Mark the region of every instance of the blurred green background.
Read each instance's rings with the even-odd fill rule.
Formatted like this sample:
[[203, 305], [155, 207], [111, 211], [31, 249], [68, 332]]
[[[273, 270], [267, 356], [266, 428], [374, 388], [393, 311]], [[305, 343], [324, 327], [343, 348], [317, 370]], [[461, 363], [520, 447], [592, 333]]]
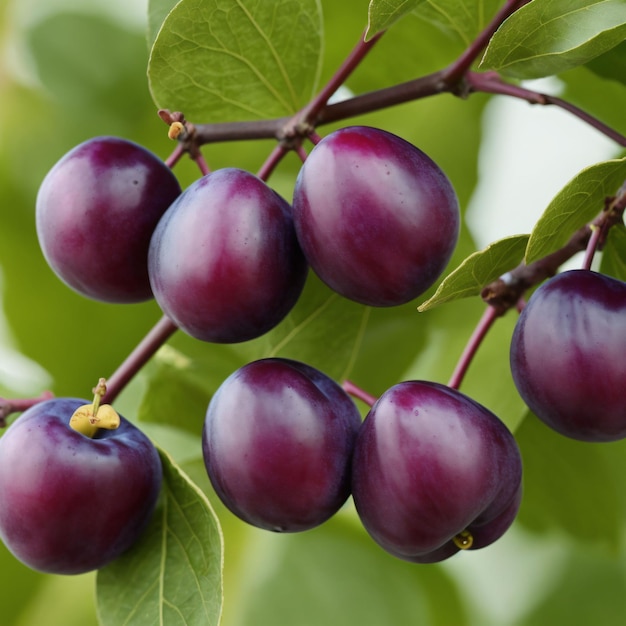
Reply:
[[[377, 548], [360, 527], [350, 504], [324, 527], [299, 536], [276, 536], [246, 527], [215, 503], [226, 537], [224, 626], [404, 625], [473, 626], [622, 625], [626, 614], [626, 489], [621, 479], [626, 469], [626, 444], [591, 446], [563, 440], [529, 417], [512, 387], [507, 364], [507, 344], [515, 319], [510, 315], [497, 323], [470, 370], [462, 389], [494, 410], [515, 431], [524, 456], [526, 493], [519, 519], [504, 538], [485, 550], [426, 567], [399, 562]], [[143, 0], [46, 0], [0, 0], [0, 396], [27, 396], [48, 388], [60, 395], [88, 396], [98, 377], [112, 372], [161, 314], [153, 302], [119, 307], [88, 301], [67, 289], [48, 269], [39, 251], [34, 226], [34, 207], [38, 184], [55, 161], [76, 144], [96, 135], [117, 135], [139, 142], [165, 159], [173, 148], [149, 94], [146, 73], [149, 52], [146, 35], [147, 6]], [[412, 141], [438, 162], [453, 182], [464, 210], [497, 195], [499, 224], [517, 235], [519, 222], [507, 221], [506, 197], [527, 208], [529, 220], [577, 169], [567, 158], [573, 149], [584, 165], [611, 156], [612, 146], [587, 147], [583, 130], [575, 149], [543, 140], [556, 150], [554, 177], [546, 170], [540, 178], [529, 178], [534, 152], [494, 157], [493, 138], [506, 148], [518, 126], [484, 95], [475, 95], [465, 101], [449, 96], [432, 98], [366, 116], [359, 121], [387, 129]], [[365, 343], [349, 375], [374, 395], [402, 378], [419, 377], [446, 382], [483, 307], [480, 301], [462, 301], [424, 314], [418, 319], [413, 305], [391, 313], [372, 310]], [[22, 566], [0, 545], [0, 620], [3, 626], [88, 626], [96, 623], [93, 575], [67, 578], [37, 574]], [[409, 17], [384, 38], [350, 80], [349, 87], [355, 94], [415, 77], [451, 62], [462, 46], [449, 32]], [[322, 78], [328, 78], [356, 42], [366, 24], [367, 0], [324, 1], [325, 48]], [[569, 97], [624, 132], [625, 86], [602, 79], [583, 68], [564, 75], [558, 87]], [[205, 362], [211, 387], [263, 346], [213, 349], [176, 336], [171, 345]], [[257, 171], [273, 144], [262, 141], [208, 146], [204, 152], [211, 168], [231, 165]], [[152, 432], [212, 496], [197, 455], [188, 453], [198, 436], [189, 435], [174, 443], [156, 428]], [[452, 266], [484, 243], [490, 218], [471, 216], [472, 234], [465, 228]], [[288, 157], [271, 182], [288, 199], [299, 163]], [[136, 410], [150, 375], [163, 375], [150, 368], [146, 377], [133, 382], [120, 401], [126, 413]], [[199, 176], [195, 165], [185, 158], [175, 169], [184, 187]], [[351, 325], [363, 313], [347, 304], [340, 312]], [[330, 368], [329, 356], [312, 352], [310, 359]], [[194, 404], [194, 398], [180, 392], [185, 411]], [[511, 187], [502, 191], [503, 176], [509, 176]], [[329, 316], [325, 326], [341, 323]]]

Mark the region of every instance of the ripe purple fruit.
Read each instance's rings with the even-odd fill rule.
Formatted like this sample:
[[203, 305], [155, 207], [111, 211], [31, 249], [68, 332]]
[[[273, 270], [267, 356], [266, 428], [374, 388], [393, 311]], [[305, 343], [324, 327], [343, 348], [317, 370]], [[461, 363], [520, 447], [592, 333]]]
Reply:
[[441, 169], [424, 153], [408, 142], [388, 132], [368, 127], [356, 126], [335, 131], [317, 144], [306, 160], [297, 179], [293, 198], [294, 223], [303, 250], [311, 267], [326, 284], [344, 297], [372, 306], [392, 306], [405, 303], [424, 293], [440, 276], [450, 259], [457, 242], [460, 222], [458, 202], [453, 187]]
[[463, 549], [484, 547], [499, 538], [515, 519], [521, 497], [521, 458], [513, 435], [493, 413], [458, 391], [437, 383], [417, 381], [408, 381], [393, 386], [380, 397], [367, 415], [356, 442], [353, 460], [352, 495], [363, 525], [376, 542], [393, 555], [404, 560], [421, 563], [440, 561]]
[[124, 418], [116, 430], [102, 430], [92, 439], [70, 428], [69, 422], [73, 412], [87, 401], [73, 398], [59, 398], [42, 402], [23, 413], [9, 428], [0, 441], [0, 537], [12, 554], [32, 569], [55, 574], [77, 574], [100, 568], [119, 556], [135, 543], [149, 520], [159, 495], [162, 476], [160, 458], [155, 448], [144, 434]]
[[198, 339], [220, 343], [242, 342], [262, 335], [280, 322], [295, 304], [303, 288], [308, 268], [296, 238], [289, 205], [260, 179], [248, 172], [233, 167], [212, 172], [192, 184], [167, 211], [154, 233], [149, 254], [149, 274], [156, 300], [164, 312], [185, 332]]
[[614, 441], [626, 437], [626, 284], [613, 278], [588, 270], [570, 270], [557, 275], [540, 286], [531, 297], [519, 318], [512, 338], [510, 358], [513, 379], [521, 396], [535, 415], [556, 431], [571, 438], [592, 442]]
[[320, 371], [302, 363], [282, 358], [268, 358], [247, 364], [229, 376], [222, 384], [209, 405], [203, 430], [203, 455], [208, 474], [218, 496], [231, 511], [246, 522], [264, 529], [285, 532], [303, 531], [321, 524], [333, 515], [349, 497], [350, 465], [353, 446], [361, 421], [357, 408], [340, 386]]
[[101, 301], [120, 303], [138, 302], [152, 298], [147, 269], [148, 248], [153, 231], [164, 212], [181, 192], [179, 183], [169, 168], [155, 155], [135, 143], [115, 137], [97, 137], [80, 144], [61, 158], [46, 176], [39, 190], [36, 205], [36, 226], [41, 248], [47, 262], [60, 279], [80, 294]]

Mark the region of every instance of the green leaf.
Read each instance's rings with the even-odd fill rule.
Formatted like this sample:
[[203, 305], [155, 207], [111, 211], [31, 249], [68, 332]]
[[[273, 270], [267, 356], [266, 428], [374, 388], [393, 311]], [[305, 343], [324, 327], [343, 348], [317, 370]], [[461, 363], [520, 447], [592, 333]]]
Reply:
[[623, 459], [624, 442], [595, 445], [567, 438], [549, 428], [530, 413], [516, 433], [516, 438], [521, 449], [524, 466], [524, 496], [519, 515], [520, 521], [533, 530], [542, 532], [559, 530], [584, 543], [600, 545], [614, 550], [621, 544], [623, 523], [617, 503], [621, 500], [621, 474], [613, 471], [610, 458], [611, 448], [621, 450]]
[[151, 626], [155, 624], [194, 626], [210, 626], [219, 624], [222, 608], [222, 535], [217, 519], [207, 498], [173, 462], [167, 454], [160, 451], [163, 468], [163, 486], [161, 498], [150, 524], [136, 546], [114, 562], [99, 571], [97, 577], [97, 606], [101, 626]]
[[386, 30], [403, 17], [412, 11], [425, 0], [370, 0], [368, 11], [368, 24], [365, 38], [366, 42], [380, 32]]
[[167, 17], [153, 46], [148, 69], [150, 89], [157, 106], [184, 112], [188, 119], [211, 122], [278, 117], [294, 114], [311, 99], [317, 85], [321, 62], [322, 26], [320, 0], [277, 0], [273, 2], [246, 0], [181, 0]]
[[450, 32], [456, 37], [461, 40], [464, 46], [468, 46], [493, 17], [501, 6], [501, 0], [429, 0], [414, 11], [416, 15]]
[[626, 40], [622, 43], [587, 63], [587, 67], [596, 74], [604, 78], [614, 80], [626, 85]]
[[613, 226], [610, 230], [607, 241], [602, 251], [602, 257], [600, 271], [605, 274], [612, 276], [622, 281], [626, 281], [626, 227], [622, 224]]
[[538, 78], [557, 74], [586, 63], [622, 42], [626, 36], [626, 0], [533, 0], [510, 16], [492, 38], [481, 64], [481, 69], [495, 69], [510, 77], [522, 79]]
[[573, 233], [595, 218], [604, 209], [605, 199], [614, 195], [626, 179], [626, 158], [603, 162], [586, 168], [570, 181], [566, 185], [552, 200], [534, 227], [529, 240], [525, 258], [527, 263], [540, 259], [565, 245]]
[[419, 306], [418, 310], [422, 312], [444, 303], [480, 294], [483, 287], [499, 277], [504, 273], [514, 268], [521, 262], [528, 240], [529, 235], [516, 235], [495, 242], [483, 250], [473, 253], [442, 281], [434, 295]]

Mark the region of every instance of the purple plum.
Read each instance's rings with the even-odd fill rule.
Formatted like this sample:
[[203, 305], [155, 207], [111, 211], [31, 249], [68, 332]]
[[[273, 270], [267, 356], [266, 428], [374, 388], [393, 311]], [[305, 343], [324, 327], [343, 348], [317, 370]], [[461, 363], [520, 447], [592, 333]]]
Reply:
[[208, 474], [218, 496], [233, 513], [248, 523], [264, 529], [280, 532], [294, 532], [310, 529], [329, 519], [345, 502], [350, 492], [350, 467], [353, 445], [362, 420], [354, 403], [339, 385], [317, 369], [296, 361], [279, 358], [269, 358], [249, 363], [230, 375], [222, 384], [209, 404], [203, 431], [203, 455]]
[[372, 306], [391, 306], [403, 304], [423, 294], [437, 279], [448, 264], [457, 242], [460, 222], [458, 201], [451, 183], [436, 163], [412, 144], [388, 132], [370, 127], [356, 126], [334, 131], [316, 145], [304, 163], [297, 178], [293, 200], [294, 223], [301, 246], [311, 267], [328, 286], [345, 297]]
[[116, 137], [96, 137], [79, 145], [66, 154], [54, 165], [41, 184], [36, 201], [36, 227], [42, 252], [50, 267], [63, 282], [82, 295], [97, 300], [116, 303], [129, 303], [147, 300], [152, 297], [147, 268], [148, 250], [153, 231], [165, 211], [181, 192], [180, 185], [170, 169], [155, 155], [135, 143]]
[[137, 540], [148, 523], [156, 504], [162, 480], [161, 462], [156, 448], [140, 430], [122, 417], [120, 426], [114, 430], [100, 429], [92, 439], [69, 427], [70, 417], [79, 406], [87, 404], [85, 400], [70, 398], [55, 398], [36, 405], [24, 412], [0, 439], [0, 537], [12, 554], [31, 569], [54, 574], [77, 574], [101, 568], [129, 549]]

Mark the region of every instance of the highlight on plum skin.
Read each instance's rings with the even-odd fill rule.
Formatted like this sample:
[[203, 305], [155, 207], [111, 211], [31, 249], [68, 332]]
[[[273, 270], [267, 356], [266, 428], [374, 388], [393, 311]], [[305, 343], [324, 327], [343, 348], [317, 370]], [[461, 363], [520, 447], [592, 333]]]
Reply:
[[362, 126], [353, 126], [340, 129], [323, 138], [313, 149], [304, 163], [297, 178], [293, 198], [294, 222], [300, 243], [311, 267], [329, 287], [345, 297], [367, 305], [385, 307], [403, 304], [423, 294], [440, 276], [450, 260], [458, 240], [460, 221], [458, 200], [452, 184], [438, 165], [423, 152], [402, 138], [383, 130]]
[[223, 383], [209, 404], [203, 430], [203, 455], [208, 475], [217, 494], [230, 511], [246, 522], [263, 529], [280, 532], [298, 532], [316, 527], [334, 515], [350, 495], [350, 467], [354, 442], [361, 423], [361, 417], [355, 404], [338, 384], [319, 370], [300, 362], [281, 358], [267, 358], [247, 364], [229, 376]]
[[66, 153], [50, 170], [41, 184], [36, 201], [36, 228], [41, 250], [49, 266], [64, 283], [85, 297], [112, 303], [133, 303], [152, 299], [147, 265], [148, 249], [153, 232], [160, 218], [181, 192], [180, 184], [168, 166], [155, 155], [142, 146], [121, 138], [104, 136], [89, 139]]

